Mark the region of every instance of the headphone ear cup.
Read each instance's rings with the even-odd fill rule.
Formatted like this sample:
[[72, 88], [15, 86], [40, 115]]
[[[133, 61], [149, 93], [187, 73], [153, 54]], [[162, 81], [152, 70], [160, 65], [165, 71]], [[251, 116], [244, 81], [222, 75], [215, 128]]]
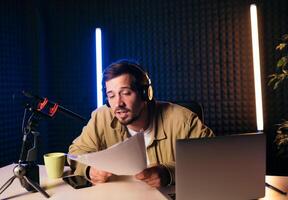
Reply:
[[151, 81], [147, 73], [143, 71], [144, 73], [148, 84], [144, 87], [143, 94], [143, 100], [147, 101], [151, 101], [153, 98], [153, 89], [151, 83]]
[[143, 89], [142, 94], [142, 100], [147, 101], [151, 101], [153, 98], [153, 89], [151, 85], [147, 86], [146, 85]]
[[152, 100], [154, 96], [153, 93], [153, 89], [151, 85], [150, 84], [147, 90], [147, 100], [150, 101]]

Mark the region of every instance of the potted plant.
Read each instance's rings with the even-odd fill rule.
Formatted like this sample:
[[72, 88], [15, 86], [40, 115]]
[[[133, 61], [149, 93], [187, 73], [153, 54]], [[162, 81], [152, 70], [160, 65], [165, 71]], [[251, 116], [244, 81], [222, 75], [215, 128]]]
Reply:
[[[284, 82], [288, 77], [288, 34], [282, 35], [281, 42], [276, 46], [276, 50], [279, 51], [281, 56], [277, 62], [276, 68], [276, 72], [270, 75], [269, 76], [270, 81], [269, 79], [268, 85], [272, 86], [275, 91], [283, 81]], [[288, 153], [287, 155], [288, 149], [288, 121], [286, 120], [280, 124], [277, 130], [276, 136], [274, 141], [277, 146], [279, 155], [281, 155], [285, 157], [288, 157]]]
[[282, 38], [280, 43], [276, 46], [276, 50], [280, 51], [281, 55], [280, 59], [278, 61], [276, 67], [277, 65], [276, 72], [273, 74], [269, 75], [270, 81], [269, 79], [268, 85], [272, 85], [273, 87], [273, 89], [277, 89], [280, 83], [284, 81], [288, 76], [288, 65], [287, 67], [288, 61], [288, 46], [287, 48], [288, 42], [288, 34], [284, 34]]

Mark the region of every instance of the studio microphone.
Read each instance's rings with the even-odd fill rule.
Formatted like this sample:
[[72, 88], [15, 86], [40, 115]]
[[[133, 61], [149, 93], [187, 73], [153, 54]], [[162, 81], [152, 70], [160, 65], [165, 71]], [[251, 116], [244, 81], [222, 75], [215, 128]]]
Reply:
[[43, 110], [48, 106], [49, 108], [49, 115], [50, 117], [54, 117], [57, 112], [60, 112], [64, 114], [65, 115], [78, 120], [84, 123], [86, 123], [86, 119], [81, 116], [80, 115], [69, 110], [58, 104], [51, 101], [46, 98], [41, 97], [36, 95], [34, 95], [25, 91], [22, 91], [23, 95], [29, 98], [31, 98], [39, 102], [38, 105], [37, 110], [41, 112]]

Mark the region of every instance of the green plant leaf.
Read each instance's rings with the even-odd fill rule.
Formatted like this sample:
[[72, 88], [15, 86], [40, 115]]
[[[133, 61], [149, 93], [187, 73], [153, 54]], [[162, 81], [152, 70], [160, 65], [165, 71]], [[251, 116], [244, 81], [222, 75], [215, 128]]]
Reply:
[[268, 85], [273, 87], [274, 90], [278, 88], [278, 87], [284, 80], [288, 78], [288, 38], [288, 34], [284, 34], [281, 38], [282, 42], [280, 43], [276, 46], [276, 50], [277, 50], [281, 51], [281, 55], [282, 57], [277, 61], [276, 66], [276, 73], [274, 73], [268, 76], [269, 79], [268, 84]]
[[278, 75], [278, 79], [280, 79], [282, 81], [286, 79], [288, 75], [286, 75], [288, 74], [283, 72], [286, 70], [282, 70], [283, 73], [282, 73]]
[[280, 44], [276, 46], [276, 50], [281, 50], [285, 48], [287, 44], [288, 43], [280, 43]]
[[273, 85], [273, 83], [277, 78], [275, 74], [271, 74], [273, 75], [269, 75], [270, 80], [268, 82], [269, 87], [271, 85]]
[[288, 34], [284, 34], [282, 37], [283, 42], [284, 41], [288, 41]]
[[288, 57], [284, 56], [280, 58], [277, 63], [277, 67], [285, 67], [283, 66], [287, 65], [287, 58]]
[[280, 82], [281, 81], [276, 81], [273, 87], [273, 90], [276, 90], [277, 89]]

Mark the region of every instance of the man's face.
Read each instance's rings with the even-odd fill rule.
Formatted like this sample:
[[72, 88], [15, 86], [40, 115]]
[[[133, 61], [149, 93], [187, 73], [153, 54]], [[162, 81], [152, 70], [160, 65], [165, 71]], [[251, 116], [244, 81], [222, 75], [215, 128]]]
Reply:
[[131, 86], [133, 77], [131, 75], [127, 74], [123, 74], [106, 82], [106, 92], [107, 98], [112, 110], [114, 113], [117, 119], [124, 125], [128, 125], [140, 119], [142, 112], [144, 108], [145, 102], [141, 100], [140, 96], [138, 94]]

